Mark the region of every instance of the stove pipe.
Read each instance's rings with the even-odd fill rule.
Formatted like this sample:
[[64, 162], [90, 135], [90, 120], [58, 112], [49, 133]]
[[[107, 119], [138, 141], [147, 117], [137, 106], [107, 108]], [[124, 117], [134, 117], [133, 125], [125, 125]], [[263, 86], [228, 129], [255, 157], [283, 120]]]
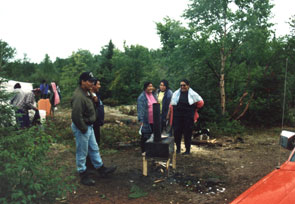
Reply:
[[157, 142], [161, 141], [161, 123], [160, 108], [160, 104], [158, 103], [154, 103], [153, 106], [153, 129], [154, 137], [154, 141]]

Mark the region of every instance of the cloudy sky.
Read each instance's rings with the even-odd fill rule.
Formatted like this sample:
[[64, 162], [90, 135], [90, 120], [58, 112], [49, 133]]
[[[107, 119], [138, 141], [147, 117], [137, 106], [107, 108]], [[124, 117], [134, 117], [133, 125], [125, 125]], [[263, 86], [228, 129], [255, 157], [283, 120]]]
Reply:
[[[139, 44], [151, 49], [155, 49], [161, 46], [159, 38], [156, 32], [156, 27], [155, 22], [162, 22], [164, 17], [168, 16], [177, 20], [182, 20], [181, 16], [186, 8], [189, 0], [0, 0], [0, 39], [4, 40], [12, 47], [16, 48], [17, 52], [17, 58], [23, 58], [25, 52], [30, 61], [38, 63], [43, 60], [46, 53], [49, 54], [50, 58], [54, 61], [56, 57], [66, 58], [74, 51], [81, 49], [86, 49], [94, 54], [98, 54], [102, 46], [106, 45], [111, 38], [117, 48], [122, 49], [124, 42], [128, 45]], [[273, 12], [274, 17], [273, 21], [276, 25], [277, 35], [284, 35], [289, 32], [288, 19], [295, 14], [295, 0], [271, 0], [275, 5]]]

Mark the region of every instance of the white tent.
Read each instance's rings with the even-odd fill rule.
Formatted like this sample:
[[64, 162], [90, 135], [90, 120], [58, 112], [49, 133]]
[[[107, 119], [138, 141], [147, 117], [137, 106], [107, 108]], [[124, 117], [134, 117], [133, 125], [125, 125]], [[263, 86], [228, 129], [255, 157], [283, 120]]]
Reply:
[[29, 91], [33, 90], [33, 83], [23, 82], [16, 81], [12, 80], [9, 80], [9, 81], [2, 83], [2, 85], [7, 92], [13, 92], [14, 90], [14, 86], [17, 82], [18, 83], [21, 85], [21, 89], [25, 92], [31, 92]]

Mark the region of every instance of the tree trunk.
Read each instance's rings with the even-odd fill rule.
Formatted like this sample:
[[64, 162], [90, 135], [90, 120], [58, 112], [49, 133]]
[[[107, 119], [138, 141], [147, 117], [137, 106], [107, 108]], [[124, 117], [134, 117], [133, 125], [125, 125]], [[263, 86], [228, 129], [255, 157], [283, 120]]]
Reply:
[[220, 89], [221, 105], [221, 112], [223, 116], [225, 113], [225, 95], [224, 80], [224, 74], [221, 74], [220, 79]]
[[221, 110], [222, 115], [226, 114], [225, 113], [226, 107], [225, 88], [225, 82], [224, 71], [225, 67], [226, 57], [224, 54], [224, 49], [222, 49], [221, 54], [221, 62], [220, 79], [220, 85], [219, 89], [220, 88]]
[[236, 116], [235, 120], [239, 120], [240, 118], [244, 116], [244, 115], [248, 109], [251, 102], [254, 96], [254, 94], [252, 94], [251, 97], [248, 102], [242, 113], [237, 117]]

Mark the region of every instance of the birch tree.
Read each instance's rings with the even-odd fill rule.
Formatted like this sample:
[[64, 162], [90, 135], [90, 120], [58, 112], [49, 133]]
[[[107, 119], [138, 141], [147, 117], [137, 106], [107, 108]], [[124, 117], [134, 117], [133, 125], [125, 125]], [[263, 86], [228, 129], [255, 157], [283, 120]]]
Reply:
[[196, 36], [199, 38], [207, 39], [219, 49], [219, 61], [218, 66], [214, 67], [214, 72], [218, 74], [219, 81], [220, 103], [222, 116], [226, 111], [226, 92], [225, 88], [226, 78], [226, 70], [229, 69], [229, 65], [228, 60], [234, 52], [235, 52], [245, 43], [254, 40], [253, 36], [260, 35], [269, 35], [268, 29], [271, 25], [269, 21], [272, 5], [269, 0], [192, 0], [184, 14], [184, 17], [189, 20], [190, 29], [194, 30]]

